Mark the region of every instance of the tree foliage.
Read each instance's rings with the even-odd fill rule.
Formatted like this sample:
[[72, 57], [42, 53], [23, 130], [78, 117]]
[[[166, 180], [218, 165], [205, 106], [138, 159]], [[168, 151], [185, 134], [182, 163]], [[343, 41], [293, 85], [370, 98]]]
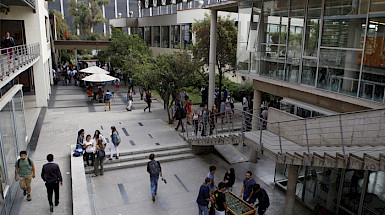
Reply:
[[[219, 74], [219, 88], [221, 92], [222, 85], [223, 73], [235, 70], [236, 64], [237, 38], [237, 30], [235, 26], [235, 22], [228, 17], [224, 17], [218, 16], [217, 23], [217, 37], [216, 60], [216, 64]], [[207, 65], [209, 64], [210, 37], [210, 16], [206, 14], [205, 18], [202, 20], [196, 20], [192, 27], [192, 31], [196, 36], [196, 41], [192, 48], [193, 53], [194, 57], [198, 59]]]
[[62, 13], [56, 10], [52, 10], [51, 9], [50, 14], [53, 14], [55, 16], [57, 37], [58, 40], [66, 40], [77, 39], [77, 36], [72, 34], [66, 21], [63, 17]]
[[84, 38], [88, 38], [91, 34], [91, 28], [95, 26], [100, 23], [108, 21], [103, 17], [100, 7], [109, 3], [109, 0], [95, 0], [81, 1], [77, 2], [76, 0], [70, 0], [69, 3], [70, 3], [69, 14], [73, 16], [73, 25], [77, 27], [80, 31], [80, 35]]

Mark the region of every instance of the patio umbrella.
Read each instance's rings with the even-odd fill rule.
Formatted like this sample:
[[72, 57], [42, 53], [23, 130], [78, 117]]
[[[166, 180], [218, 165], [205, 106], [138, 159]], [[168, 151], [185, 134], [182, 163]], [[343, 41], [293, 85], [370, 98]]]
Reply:
[[95, 74], [88, 76], [82, 79], [83, 81], [94, 82], [103, 82], [114, 81], [116, 78], [115, 77], [104, 74]]
[[87, 73], [96, 74], [109, 74], [109, 72], [101, 68], [96, 66], [91, 66], [93, 67], [89, 67], [81, 70], [79, 72]]

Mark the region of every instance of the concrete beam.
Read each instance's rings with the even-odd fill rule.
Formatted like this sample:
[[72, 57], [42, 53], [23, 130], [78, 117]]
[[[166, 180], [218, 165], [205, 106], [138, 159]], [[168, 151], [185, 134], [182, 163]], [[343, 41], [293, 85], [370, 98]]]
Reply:
[[216, 57], [217, 29], [217, 11], [211, 11], [210, 26], [210, 42], [209, 63], [209, 81], [208, 102], [208, 106], [209, 110], [211, 110], [214, 104], [215, 83], [215, 73], [216, 61]]

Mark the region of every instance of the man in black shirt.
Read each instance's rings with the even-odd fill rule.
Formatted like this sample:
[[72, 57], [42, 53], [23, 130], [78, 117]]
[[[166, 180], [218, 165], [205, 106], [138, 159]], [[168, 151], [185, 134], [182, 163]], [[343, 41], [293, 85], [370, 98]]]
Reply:
[[225, 194], [222, 192], [224, 191], [226, 186], [224, 186], [226, 185], [222, 182], [218, 184], [218, 190], [214, 192], [215, 204], [214, 202], [215, 210], [216, 214], [221, 215], [225, 215], [228, 210], [226, 202]]
[[270, 204], [269, 202], [269, 198], [267, 193], [262, 187], [261, 189], [259, 184], [254, 184], [253, 187], [251, 196], [253, 202], [257, 200], [255, 199], [258, 199], [258, 203], [254, 206], [257, 208], [258, 208], [258, 215], [262, 215], [265, 214], [266, 211]]
[[53, 206], [52, 197], [54, 191], [55, 193], [55, 205], [56, 207], [59, 203], [59, 182], [61, 186], [63, 185], [61, 172], [59, 167], [57, 163], [53, 163], [54, 157], [52, 154], [48, 154], [47, 157], [48, 163], [43, 166], [41, 176], [45, 183], [47, 190], [47, 195], [50, 206], [50, 212], [53, 212]]

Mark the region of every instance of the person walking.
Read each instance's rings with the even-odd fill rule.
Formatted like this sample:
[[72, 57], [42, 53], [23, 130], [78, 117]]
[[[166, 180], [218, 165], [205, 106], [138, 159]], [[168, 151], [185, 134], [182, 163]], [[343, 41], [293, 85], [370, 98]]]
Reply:
[[53, 192], [55, 192], [55, 206], [59, 206], [59, 183], [62, 187], [63, 181], [59, 165], [53, 162], [55, 157], [51, 154], [47, 154], [47, 159], [48, 163], [44, 164], [42, 168], [41, 177], [45, 183], [46, 188], [47, 190], [47, 194], [48, 200], [50, 207], [50, 212], [53, 212], [53, 202], [52, 200]]
[[155, 98], [152, 98], [151, 92], [150, 90], [146, 92], [145, 101], [147, 103], [147, 107], [145, 108], [144, 109], [144, 113], [148, 107], [149, 111], [150, 113], [151, 111], [151, 106], [152, 100], [155, 100]]
[[155, 161], [155, 156], [152, 152], [149, 157], [150, 161], [147, 164], [147, 171], [150, 175], [150, 184], [151, 188], [152, 200], [155, 201], [155, 196], [157, 195], [158, 181], [160, 175], [162, 178], [162, 173], [161, 166], [159, 161]]
[[214, 196], [215, 201], [214, 206], [215, 211], [215, 215], [225, 215], [228, 211], [227, 205], [226, 202], [226, 198], [224, 192], [224, 191], [226, 187], [224, 183], [222, 182], [221, 181], [218, 185], [218, 190], [215, 191], [213, 196]]
[[128, 103], [127, 107], [126, 108], [127, 111], [131, 111], [132, 109], [132, 105], [133, 99], [132, 94], [130, 89], [129, 89], [126, 96], [126, 100]]
[[115, 88], [115, 93], [119, 92], [120, 86], [120, 80], [121, 79], [117, 78], [114, 80]]
[[[93, 166], [94, 164], [94, 152], [95, 142], [92, 140], [91, 135], [88, 134], [86, 137], [86, 141], [84, 141], [85, 154], [86, 162], [87, 166]], [[91, 165], [89, 164], [89, 160], [91, 160]]]
[[34, 162], [28, 157], [27, 156], [27, 152], [25, 151], [20, 151], [20, 158], [16, 161], [15, 166], [15, 181], [16, 181], [20, 180], [19, 184], [21, 189], [23, 190], [23, 196], [27, 195], [27, 200], [29, 201], [33, 200], [31, 198], [31, 186], [32, 178], [35, 178], [35, 169]]
[[6, 32], [5, 37], [2, 41], [1, 43], [1, 47], [2, 49], [6, 49], [7, 47], [7, 52], [9, 59], [10, 63], [12, 61], [13, 53], [13, 49], [12, 51], [11, 47], [15, 46], [15, 42], [13, 38], [11, 37], [9, 32]]
[[264, 215], [266, 211], [270, 204], [268, 195], [266, 191], [262, 188], [261, 188], [259, 184], [254, 184], [253, 187], [250, 202], [252, 205], [258, 198], [258, 202], [259, 203], [255, 204], [255, 208], [258, 208], [258, 215]]
[[232, 186], [234, 185], [235, 181], [235, 172], [233, 168], [230, 168], [225, 174], [224, 178], [224, 182], [226, 186], [226, 188], [227, 190], [232, 191]]
[[[104, 174], [104, 167], [105, 151], [105, 146], [103, 143], [102, 139], [97, 139], [97, 143], [95, 149], [95, 159], [94, 168], [95, 174], [91, 176], [93, 177], [97, 177], [99, 175], [99, 170], [100, 172], [100, 175], [103, 176]], [[99, 169], [99, 165], [100, 167], [100, 171]]]
[[109, 111], [111, 111], [111, 97], [112, 95], [108, 89], [104, 96], [105, 104], [105, 112], [106, 110], [107, 104], [109, 108]]
[[194, 109], [194, 113], [192, 115], [192, 125], [194, 129], [194, 133], [196, 137], [197, 136], [199, 124], [199, 114], [197, 113], [197, 109]]
[[203, 109], [202, 109], [200, 114], [202, 125], [202, 131], [201, 136], [206, 136], [207, 130], [207, 126], [209, 119], [210, 112], [207, 108], [207, 105], [205, 105]]
[[246, 177], [243, 181], [243, 185], [242, 190], [240, 196], [241, 197], [243, 197], [243, 200], [249, 203], [251, 197], [253, 185], [257, 183], [255, 181], [252, 177], [252, 172], [247, 170]]
[[206, 178], [210, 178], [212, 182], [211, 183], [209, 187], [210, 193], [211, 195], [215, 189], [215, 186], [214, 175], [216, 171], [216, 166], [210, 166], [209, 168], [209, 172], [206, 176]]
[[116, 159], [119, 159], [119, 151], [118, 147], [121, 141], [118, 131], [117, 131], [115, 126], [111, 126], [111, 131], [112, 131], [111, 135], [111, 139], [112, 143], [110, 151], [110, 156], [109, 160], [112, 160], [112, 158], [115, 150], [116, 152]]
[[212, 182], [213, 181], [209, 178], [206, 178], [204, 183], [201, 185], [198, 196], [196, 201], [198, 205], [199, 215], [209, 215], [209, 213], [208, 206], [209, 202], [213, 203], [212, 199], [210, 197], [210, 192], [209, 187]]
[[178, 124], [176, 128], [175, 127], [176, 132], [181, 124], [182, 129], [182, 132], [186, 132], [185, 131], [183, 123], [183, 112], [185, 111], [180, 105], [179, 103], [177, 106], [177, 109], [174, 116], [176, 119], [177, 121], [178, 119]]
[[246, 97], [246, 94], [245, 94], [242, 101], [242, 105], [243, 111], [247, 111], [248, 105], [249, 107], [248, 101]]
[[210, 113], [210, 131], [209, 135], [212, 135], [213, 133], [213, 129], [214, 131], [215, 127], [217, 119], [217, 114], [218, 114], [217, 112], [216, 105], [213, 105], [212, 109]]

